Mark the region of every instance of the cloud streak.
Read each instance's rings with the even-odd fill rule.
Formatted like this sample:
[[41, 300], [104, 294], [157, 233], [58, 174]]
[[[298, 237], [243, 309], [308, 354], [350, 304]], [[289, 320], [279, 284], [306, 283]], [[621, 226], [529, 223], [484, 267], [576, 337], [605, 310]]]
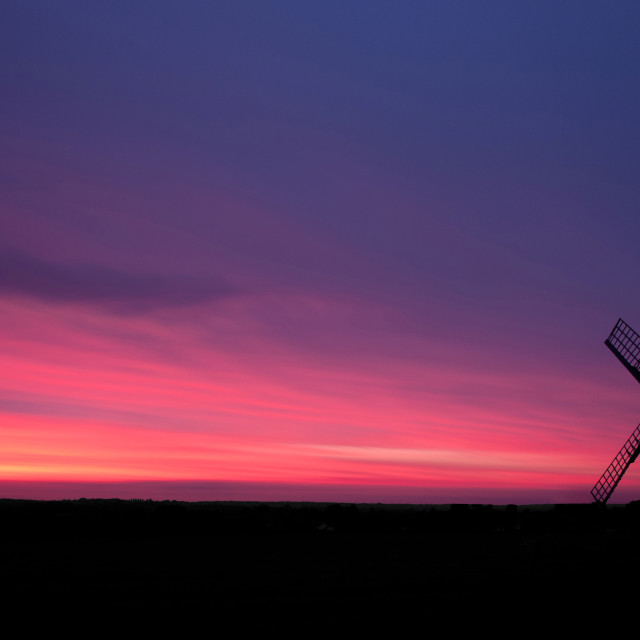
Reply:
[[5, 250], [0, 253], [0, 294], [6, 296], [26, 296], [56, 304], [76, 304], [102, 307], [117, 312], [134, 313], [163, 308], [180, 307], [211, 302], [239, 294], [239, 289], [225, 281], [171, 274], [129, 272], [97, 264], [67, 264], [45, 260], [23, 252]]

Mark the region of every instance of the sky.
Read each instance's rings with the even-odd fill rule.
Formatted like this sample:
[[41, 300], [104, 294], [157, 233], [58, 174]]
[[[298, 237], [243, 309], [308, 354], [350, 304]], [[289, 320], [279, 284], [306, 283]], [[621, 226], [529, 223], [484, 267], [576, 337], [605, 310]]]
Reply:
[[[0, 17], [0, 497], [45, 499], [105, 497], [162, 499], [516, 504], [589, 502], [593, 485], [640, 421], [640, 388], [603, 343], [619, 317], [640, 329], [640, 180], [640, 5], [636, 2], [299, 1], [3, 1]], [[640, 500], [640, 469], [631, 467], [610, 502]]]

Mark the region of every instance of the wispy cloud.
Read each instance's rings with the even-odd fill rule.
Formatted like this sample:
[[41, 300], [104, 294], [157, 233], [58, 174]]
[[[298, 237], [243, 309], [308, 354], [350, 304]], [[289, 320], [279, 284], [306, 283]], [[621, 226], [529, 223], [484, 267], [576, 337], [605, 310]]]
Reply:
[[79, 304], [106, 307], [113, 311], [130, 313], [165, 307], [177, 307], [213, 301], [240, 293], [238, 289], [222, 279], [209, 279], [183, 275], [174, 275], [155, 273], [134, 273], [96, 264], [67, 264], [44, 260], [22, 252], [10, 250], [0, 252], [0, 294], [6, 296], [27, 296], [58, 304]]

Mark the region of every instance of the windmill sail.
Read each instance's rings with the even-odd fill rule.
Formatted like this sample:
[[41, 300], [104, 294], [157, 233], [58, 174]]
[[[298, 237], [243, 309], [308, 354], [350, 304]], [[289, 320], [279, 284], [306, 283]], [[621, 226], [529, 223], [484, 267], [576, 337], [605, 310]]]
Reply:
[[640, 381], [640, 335], [620, 318], [609, 336], [605, 341], [606, 345], [630, 372], [639, 383]]
[[627, 470], [631, 463], [635, 461], [640, 451], [640, 424], [634, 431], [606, 470], [591, 491], [592, 495], [596, 501], [606, 503], [609, 498]]
[[[629, 467], [636, 459], [640, 452], [640, 426], [639, 424], [590, 492], [596, 501], [606, 503]], [[606, 345], [622, 363], [638, 382], [640, 382], [640, 335], [620, 318], [608, 337], [605, 341]]]

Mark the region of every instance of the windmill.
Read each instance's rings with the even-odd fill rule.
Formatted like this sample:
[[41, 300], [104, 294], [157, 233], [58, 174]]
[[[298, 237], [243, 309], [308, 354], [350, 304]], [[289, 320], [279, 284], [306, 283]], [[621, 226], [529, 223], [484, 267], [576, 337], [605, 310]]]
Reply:
[[[640, 425], [638, 425], [590, 492], [596, 501], [605, 504], [610, 497], [630, 465], [634, 462], [640, 453]], [[620, 318], [611, 333], [605, 341], [606, 345], [622, 363], [638, 382], [640, 382], [640, 336]]]

